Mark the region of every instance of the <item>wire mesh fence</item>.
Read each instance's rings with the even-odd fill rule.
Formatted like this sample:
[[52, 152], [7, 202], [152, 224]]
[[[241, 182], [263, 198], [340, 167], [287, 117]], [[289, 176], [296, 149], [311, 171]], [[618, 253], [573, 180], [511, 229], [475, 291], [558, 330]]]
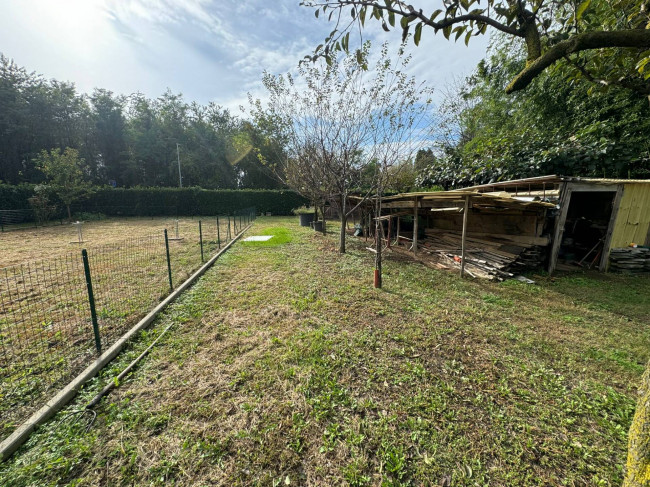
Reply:
[[243, 230], [255, 217], [255, 209], [249, 208], [230, 215], [187, 221], [172, 220], [170, 229], [155, 235], [130, 238], [108, 245], [94, 246], [69, 252], [51, 259], [21, 264], [0, 269], [0, 438], [6, 437], [31, 414], [42, 406], [50, 396], [111, 345], [205, 262]]

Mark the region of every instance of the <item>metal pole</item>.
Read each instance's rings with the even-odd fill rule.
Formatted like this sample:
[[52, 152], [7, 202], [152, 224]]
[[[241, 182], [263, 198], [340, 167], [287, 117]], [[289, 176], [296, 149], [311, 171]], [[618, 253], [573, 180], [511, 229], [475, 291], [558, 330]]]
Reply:
[[466, 239], [466, 235], [467, 223], [469, 208], [469, 200], [470, 196], [468, 194], [465, 199], [463, 214], [462, 234], [461, 247], [461, 269], [460, 274], [461, 278], [464, 277], [465, 269], [465, 261]]
[[200, 219], [199, 221], [199, 229], [201, 256], [201, 261], [204, 262], [204, 252], [203, 248], [202, 229], [202, 224]]
[[231, 239], [230, 224], [230, 217], [228, 214], [227, 218], [228, 218], [227, 237], [227, 240], [229, 240]]
[[182, 182], [181, 167], [180, 158], [179, 145], [180, 144], [176, 143], [177, 147], [177, 158], [178, 162], [179, 180], [179, 187], [181, 188], [183, 187]]
[[164, 232], [165, 244], [166, 250], [167, 266], [170, 291], [173, 291], [173, 287], [172, 276], [171, 267], [170, 256], [169, 245], [167, 229], [165, 229]]
[[216, 219], [217, 231], [217, 240], [219, 250], [221, 248], [220, 239], [220, 233], [219, 222], [219, 218], [217, 215]]
[[89, 302], [91, 317], [96, 348], [98, 355], [101, 355], [101, 343], [96, 312], [94, 295], [87, 250], [83, 248], [82, 253], [82, 260], [83, 262]]

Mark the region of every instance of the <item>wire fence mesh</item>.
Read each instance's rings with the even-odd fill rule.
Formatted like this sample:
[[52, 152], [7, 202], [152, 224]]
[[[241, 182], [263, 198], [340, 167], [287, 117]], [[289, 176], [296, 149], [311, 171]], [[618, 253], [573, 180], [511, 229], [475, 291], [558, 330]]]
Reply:
[[[108, 245], [90, 246], [49, 259], [16, 265], [0, 269], [0, 438], [6, 437], [24, 420], [43, 405], [50, 396], [95, 359], [99, 352], [107, 349], [171, 292], [168, 271], [171, 267], [172, 288], [176, 288], [204, 263], [254, 220], [255, 210], [249, 207], [232, 215], [189, 220], [172, 220], [167, 243], [163, 234], [129, 238]], [[87, 269], [81, 254], [85, 252], [87, 256]]]

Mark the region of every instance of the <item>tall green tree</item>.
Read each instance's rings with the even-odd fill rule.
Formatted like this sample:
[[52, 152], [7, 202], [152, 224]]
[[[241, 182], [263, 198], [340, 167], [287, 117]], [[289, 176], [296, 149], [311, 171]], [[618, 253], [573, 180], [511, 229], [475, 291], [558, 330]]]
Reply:
[[124, 114], [126, 99], [122, 96], [117, 96], [107, 90], [96, 88], [90, 98], [92, 113], [92, 146], [97, 163], [97, 182], [105, 184], [112, 180], [121, 186], [125, 186], [126, 160], [126, 151], [125, 130], [126, 120]]
[[46, 179], [41, 186], [45, 191], [57, 197], [66, 207], [68, 218], [72, 220], [71, 209], [71, 205], [89, 194], [91, 190], [90, 184], [86, 181], [82, 169], [84, 161], [80, 159], [77, 149], [67, 148], [62, 152], [59, 148], [48, 151], [42, 151], [35, 160], [35, 165], [44, 175]]
[[613, 87], [604, 91], [591, 91], [590, 86], [581, 83], [573, 86], [558, 77], [546, 72], [535, 80], [527, 93], [505, 94], [503, 88], [513, 74], [525, 63], [525, 59], [506, 45], [498, 45], [487, 60], [482, 61], [465, 83], [450, 90], [440, 109], [441, 117], [437, 139], [436, 156], [431, 164], [420, 172], [419, 182], [423, 185], [440, 185], [447, 188], [477, 184], [500, 180], [552, 174], [600, 177], [650, 177], [650, 108], [646, 102], [623, 88]]

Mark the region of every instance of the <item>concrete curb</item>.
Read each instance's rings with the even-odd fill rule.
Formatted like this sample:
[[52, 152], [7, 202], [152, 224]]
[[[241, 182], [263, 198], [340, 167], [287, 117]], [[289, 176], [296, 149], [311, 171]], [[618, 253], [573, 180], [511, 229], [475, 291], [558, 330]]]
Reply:
[[5, 461], [26, 441], [37, 427], [51, 417], [68, 403], [76, 394], [83, 384], [92, 378], [107, 364], [118, 355], [128, 341], [136, 334], [150, 325], [156, 317], [167, 305], [171, 303], [209, 269], [220, 256], [224, 253], [253, 225], [249, 224], [215, 255], [168, 296], [90, 365], [27, 420], [8, 437], [0, 443], [0, 462]]

